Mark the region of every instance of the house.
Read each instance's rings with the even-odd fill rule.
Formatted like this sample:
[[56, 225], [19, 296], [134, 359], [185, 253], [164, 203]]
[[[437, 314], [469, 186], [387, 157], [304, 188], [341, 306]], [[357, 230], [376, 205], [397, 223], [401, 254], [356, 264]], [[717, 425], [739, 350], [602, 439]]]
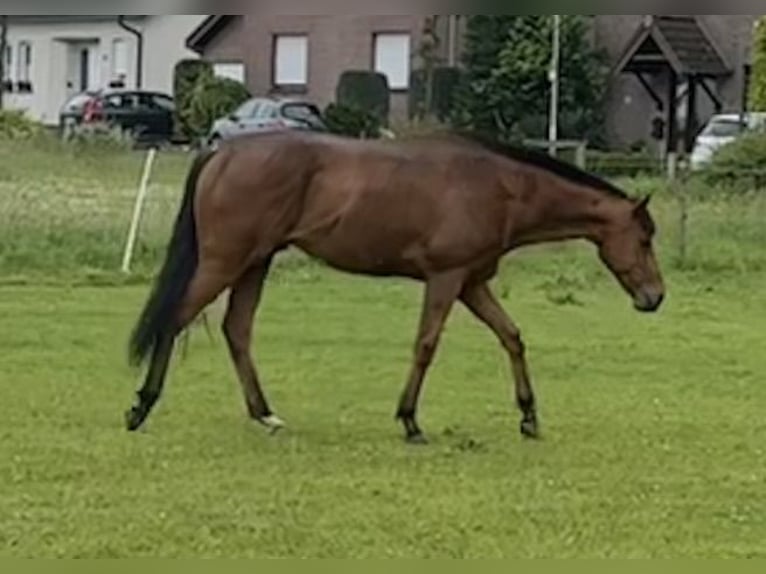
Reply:
[[49, 125], [57, 125], [60, 108], [73, 94], [114, 86], [137, 87], [171, 93], [174, 66], [180, 59], [197, 56], [185, 46], [185, 38], [206, 16], [198, 15], [120, 16], [109, 15], [42, 16], [9, 16], [5, 60], [5, 84], [7, 88], [3, 97], [6, 108], [25, 110], [31, 117]]
[[[391, 103], [392, 115], [399, 118], [405, 115], [412, 66], [417, 63], [417, 54], [427, 16], [419, 15], [279, 15], [256, 12], [252, 14], [210, 16], [188, 37], [187, 46], [212, 63], [218, 74], [244, 81], [254, 95], [297, 94], [309, 98], [323, 106], [334, 100], [337, 82], [343, 72], [351, 69], [376, 70], [387, 76], [392, 95]], [[456, 64], [459, 54], [459, 15], [439, 18], [442, 62]]]
[[[615, 146], [625, 147], [640, 143], [669, 147], [669, 139], [680, 137], [688, 149], [698, 128], [715, 112], [740, 112], [744, 105], [751, 57], [752, 29], [757, 15], [704, 15], [670, 16], [632, 15], [593, 15], [591, 19], [594, 43], [605, 50], [612, 71], [605, 110], [607, 139]], [[410, 70], [416, 63], [426, 15], [337, 15], [333, 16], [256, 14], [209, 17], [188, 37], [187, 46], [213, 64], [218, 74], [244, 81], [254, 95], [301, 94], [324, 105], [333, 100], [339, 75], [347, 69], [370, 69], [385, 73], [392, 91], [392, 113], [397, 118], [405, 115]], [[460, 64], [465, 16], [453, 15], [439, 17], [440, 54], [442, 63]], [[671, 89], [674, 103], [669, 106]]]
[[662, 146], [689, 151], [699, 128], [715, 113], [740, 113], [745, 110], [752, 55], [754, 25], [759, 15], [599, 15], [594, 17], [595, 44], [605, 49], [612, 67], [612, 73], [606, 111], [609, 140], [615, 145], [624, 146], [659, 140]]

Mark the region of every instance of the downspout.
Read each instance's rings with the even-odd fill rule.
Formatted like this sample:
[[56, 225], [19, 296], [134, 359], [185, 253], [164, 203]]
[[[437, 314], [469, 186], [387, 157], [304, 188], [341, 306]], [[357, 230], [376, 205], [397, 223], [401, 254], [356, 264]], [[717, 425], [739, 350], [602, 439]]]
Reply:
[[5, 89], [6, 59], [7, 38], [8, 20], [8, 15], [0, 15], [0, 110], [3, 110], [3, 104]]
[[118, 23], [121, 28], [134, 35], [137, 41], [137, 51], [136, 58], [137, 62], [136, 67], [137, 67], [136, 74], [136, 89], [142, 89], [143, 65], [143, 48], [144, 38], [141, 31], [128, 25], [125, 20], [126, 16], [122, 15], [118, 15]]

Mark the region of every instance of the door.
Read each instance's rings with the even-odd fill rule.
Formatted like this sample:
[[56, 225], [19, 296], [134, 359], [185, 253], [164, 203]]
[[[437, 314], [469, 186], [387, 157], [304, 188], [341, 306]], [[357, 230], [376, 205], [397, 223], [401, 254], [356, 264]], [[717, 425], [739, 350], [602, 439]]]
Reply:
[[97, 63], [98, 41], [69, 41], [67, 50], [66, 85], [67, 99], [78, 93], [95, 90], [99, 84]]
[[146, 92], [137, 93], [137, 110], [138, 120], [143, 128], [142, 134], [144, 139], [149, 140], [167, 140], [171, 138], [173, 133], [173, 115], [174, 111], [173, 102], [171, 98], [158, 94]]
[[80, 49], [78, 66], [79, 70], [77, 75], [79, 76], [79, 91], [83, 92], [87, 91], [90, 85], [90, 56], [91, 50], [87, 46]]

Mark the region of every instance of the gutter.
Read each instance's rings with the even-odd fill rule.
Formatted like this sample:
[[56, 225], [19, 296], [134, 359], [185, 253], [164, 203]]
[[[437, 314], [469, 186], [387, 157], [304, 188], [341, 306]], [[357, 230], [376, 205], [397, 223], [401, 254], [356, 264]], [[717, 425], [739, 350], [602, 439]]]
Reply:
[[128, 25], [125, 20], [126, 16], [122, 15], [118, 15], [118, 24], [121, 28], [134, 35], [137, 41], [136, 68], [136, 89], [142, 89], [143, 67], [143, 60], [144, 40], [143, 33], [139, 30]]

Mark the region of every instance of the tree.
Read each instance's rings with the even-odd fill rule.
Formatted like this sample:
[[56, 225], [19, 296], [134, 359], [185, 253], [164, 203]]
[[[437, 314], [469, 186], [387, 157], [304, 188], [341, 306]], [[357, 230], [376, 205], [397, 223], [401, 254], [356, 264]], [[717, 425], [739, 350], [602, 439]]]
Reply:
[[755, 111], [766, 111], [766, 17], [761, 17], [756, 24], [754, 35], [752, 76], [749, 94], [749, 109]]
[[434, 94], [434, 71], [436, 67], [440, 62], [440, 58], [438, 52], [441, 42], [438, 32], [439, 15], [433, 15], [425, 18], [421, 41], [418, 50], [418, 55], [422, 63], [424, 87], [423, 100], [423, 109], [419, 115], [421, 119], [431, 111]]
[[[552, 17], [543, 15], [519, 16], [501, 16], [481, 15], [469, 17], [464, 60], [467, 76], [459, 95], [455, 119], [456, 123], [495, 134], [505, 139], [516, 139], [520, 137], [544, 137], [547, 127], [550, 88], [548, 75], [552, 54]], [[563, 138], [598, 139], [602, 122], [603, 98], [606, 88], [607, 65], [604, 55], [590, 44], [588, 17], [569, 15], [562, 18], [561, 43], [562, 47], [560, 109], [560, 133]]]

